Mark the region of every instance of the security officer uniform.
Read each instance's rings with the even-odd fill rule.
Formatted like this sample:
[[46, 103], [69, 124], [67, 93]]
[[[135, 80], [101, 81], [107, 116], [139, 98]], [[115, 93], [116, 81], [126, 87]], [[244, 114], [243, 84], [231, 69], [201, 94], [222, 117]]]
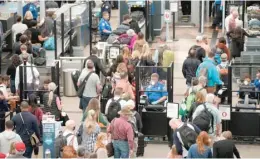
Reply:
[[104, 29], [110, 31], [112, 31], [111, 25], [110, 25], [109, 21], [106, 20], [102, 18], [99, 23], [99, 29], [101, 36], [101, 41], [106, 41], [110, 34], [111, 33], [107, 33], [103, 32]]
[[[145, 92], [145, 94], [148, 98], [149, 103], [152, 103], [157, 101], [161, 98], [165, 96], [168, 96], [168, 93], [166, 87], [162, 84], [158, 82], [154, 85], [149, 85], [146, 90], [147, 91], [149, 91], [147, 92]], [[156, 92], [149, 92], [150, 91], [158, 91]], [[162, 104], [160, 103], [155, 103], [158, 104]]]
[[103, 15], [103, 11], [104, 13], [105, 11], [109, 13], [109, 20], [111, 16], [111, 3], [110, 5], [109, 1], [104, 1], [101, 7], [101, 17]]

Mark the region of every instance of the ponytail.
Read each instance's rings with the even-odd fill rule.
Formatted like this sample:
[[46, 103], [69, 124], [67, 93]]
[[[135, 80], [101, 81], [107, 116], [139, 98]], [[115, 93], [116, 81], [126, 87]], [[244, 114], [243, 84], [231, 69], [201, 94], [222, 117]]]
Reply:
[[90, 134], [94, 132], [96, 127], [96, 123], [95, 116], [96, 112], [92, 109], [90, 110], [89, 110], [87, 114], [86, 125], [86, 130], [87, 134]]
[[52, 92], [54, 91], [50, 91], [49, 93], [48, 102], [48, 106], [52, 107], [51, 106], [52, 102], [54, 93]]

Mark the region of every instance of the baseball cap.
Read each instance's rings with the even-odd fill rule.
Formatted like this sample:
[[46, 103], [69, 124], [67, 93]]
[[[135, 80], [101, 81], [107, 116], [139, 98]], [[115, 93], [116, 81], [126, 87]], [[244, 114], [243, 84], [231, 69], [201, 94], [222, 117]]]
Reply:
[[17, 151], [22, 152], [26, 150], [25, 144], [22, 142], [19, 142], [15, 143], [15, 148]]
[[228, 54], [224, 53], [222, 54], [221, 55], [221, 59], [223, 60], [227, 60], [227, 55]]
[[0, 159], [2, 159], [6, 158], [6, 155], [2, 153], [0, 153]]

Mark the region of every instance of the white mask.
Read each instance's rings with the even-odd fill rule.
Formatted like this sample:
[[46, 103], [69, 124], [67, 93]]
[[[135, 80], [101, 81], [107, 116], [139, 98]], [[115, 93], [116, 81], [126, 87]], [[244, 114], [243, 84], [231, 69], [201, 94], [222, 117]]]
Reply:
[[101, 142], [105, 145], [109, 144], [108, 143], [108, 140], [104, 140]]
[[151, 81], [151, 85], [155, 85], [155, 81]]
[[244, 85], [248, 85], [249, 84], [248, 81], [245, 80], [244, 83]]

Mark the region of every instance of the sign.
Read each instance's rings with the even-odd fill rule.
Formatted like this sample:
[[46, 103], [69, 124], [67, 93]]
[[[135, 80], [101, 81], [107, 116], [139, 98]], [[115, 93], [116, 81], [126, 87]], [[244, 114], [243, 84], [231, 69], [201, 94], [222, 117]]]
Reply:
[[177, 119], [179, 118], [179, 104], [177, 103], [167, 103], [167, 118], [171, 118], [172, 120], [172, 118]]
[[176, 2], [171, 2], [170, 4], [170, 8], [171, 12], [178, 12], [178, 3]]
[[116, 59], [117, 57], [120, 53], [120, 49], [117, 47], [110, 47], [109, 54], [109, 58], [112, 59]]
[[219, 110], [221, 117], [222, 120], [231, 120], [231, 112], [230, 105], [219, 105]]
[[166, 23], [170, 23], [172, 18], [171, 17], [171, 11], [169, 10], [165, 10], [164, 15], [164, 19]]

